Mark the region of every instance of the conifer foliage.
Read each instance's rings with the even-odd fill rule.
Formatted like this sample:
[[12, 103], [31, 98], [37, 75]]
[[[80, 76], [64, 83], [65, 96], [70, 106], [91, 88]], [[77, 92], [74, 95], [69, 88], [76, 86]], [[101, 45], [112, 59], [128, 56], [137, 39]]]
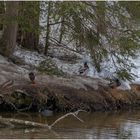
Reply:
[[[99, 73], [102, 69], [102, 63], [108, 59], [112, 62], [116, 69], [116, 73], [122, 78], [131, 80], [133, 76], [130, 72], [131, 68], [135, 66], [131, 62], [131, 58], [136, 57], [137, 51], [139, 48], [140, 35], [139, 24], [139, 8], [140, 2], [136, 2], [104, 1], [47, 1], [21, 2], [23, 1], [15, 2], [9, 2], [0, 1], [0, 28], [3, 32], [0, 41], [0, 53], [6, 56], [11, 56], [16, 45], [16, 41], [22, 46], [31, 50], [39, 50], [39, 36], [42, 31], [44, 31], [46, 35], [45, 39], [46, 41], [43, 54], [48, 55], [48, 50], [51, 45], [64, 46], [68, 47], [70, 44], [74, 46], [76, 51], [83, 50], [90, 54], [94, 65]], [[39, 25], [41, 18], [45, 18], [46, 22], [44, 27]]]

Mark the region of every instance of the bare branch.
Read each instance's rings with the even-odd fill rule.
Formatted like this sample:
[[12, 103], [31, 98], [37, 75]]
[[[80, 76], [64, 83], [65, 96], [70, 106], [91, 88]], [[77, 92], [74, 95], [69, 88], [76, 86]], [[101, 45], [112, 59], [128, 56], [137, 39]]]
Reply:
[[76, 110], [78, 111], [71, 113], [73, 112], [68, 113], [64, 115], [59, 118], [49, 126], [50, 129], [57, 123], [61, 120], [67, 117], [68, 116], [72, 115], [72, 116], [76, 117], [79, 121], [84, 122], [83, 120], [78, 117], [77, 116], [79, 112], [87, 112], [84, 110]]
[[50, 37], [50, 40], [60, 47], [64, 48], [73, 52], [77, 53], [81, 55], [78, 51], [72, 49], [66, 45], [61, 43], [60, 45], [59, 41], [54, 38]]
[[61, 22], [49, 23], [50, 26], [62, 23], [65, 21], [59, 21]]

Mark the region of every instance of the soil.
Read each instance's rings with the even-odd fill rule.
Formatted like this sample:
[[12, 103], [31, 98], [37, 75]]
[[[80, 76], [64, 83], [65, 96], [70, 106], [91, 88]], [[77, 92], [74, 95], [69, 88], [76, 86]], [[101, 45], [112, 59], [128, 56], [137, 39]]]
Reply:
[[3, 111], [41, 111], [46, 109], [51, 110], [57, 112], [65, 112], [74, 111], [80, 109], [91, 111], [103, 111], [114, 110], [134, 108], [140, 108], [140, 85], [134, 85], [136, 84], [131, 85], [132, 89], [130, 90], [122, 90], [115, 88], [113, 89], [108, 86], [108, 81], [101, 79], [85, 77], [80, 77], [78, 76], [66, 78], [58, 77], [54, 76], [38, 75], [36, 78], [36, 83], [32, 84], [28, 79], [16, 82], [12, 84], [7, 86], [1, 85], [0, 96], [0, 110]]

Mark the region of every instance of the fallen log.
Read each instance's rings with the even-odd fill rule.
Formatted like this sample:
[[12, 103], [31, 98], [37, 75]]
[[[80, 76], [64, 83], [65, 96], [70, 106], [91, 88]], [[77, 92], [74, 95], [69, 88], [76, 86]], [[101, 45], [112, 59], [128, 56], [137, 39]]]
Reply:
[[15, 125], [15, 124], [28, 126], [29, 127], [39, 127], [44, 128], [48, 128], [50, 127], [46, 124], [43, 124], [35, 122], [23, 120], [10, 118], [6, 118], [0, 117], [0, 123], [10, 127], [12, 126], [13, 128]]

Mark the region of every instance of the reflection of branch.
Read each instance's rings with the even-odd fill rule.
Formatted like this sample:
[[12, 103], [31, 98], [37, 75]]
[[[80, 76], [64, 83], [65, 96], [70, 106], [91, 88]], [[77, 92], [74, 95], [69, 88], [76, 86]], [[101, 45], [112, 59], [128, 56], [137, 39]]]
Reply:
[[84, 110], [76, 110], [78, 111], [71, 113], [73, 112], [68, 113], [64, 115], [59, 118], [49, 126], [50, 129], [57, 123], [61, 120], [65, 118], [70, 115], [72, 115], [78, 119], [79, 121], [84, 122], [84, 121], [77, 116], [79, 112], [82, 112], [80, 111], [85, 112], [87, 111]]

